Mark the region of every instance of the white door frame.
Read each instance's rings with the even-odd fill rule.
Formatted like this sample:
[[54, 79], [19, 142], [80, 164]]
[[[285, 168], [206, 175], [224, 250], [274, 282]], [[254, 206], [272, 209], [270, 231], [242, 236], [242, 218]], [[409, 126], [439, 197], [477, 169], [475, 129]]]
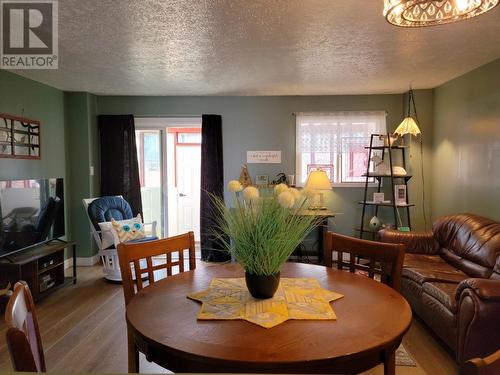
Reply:
[[[168, 152], [167, 147], [167, 128], [201, 128], [202, 120], [202, 116], [170, 117], [156, 116], [152, 117], [144, 116], [138, 116], [134, 117], [135, 127], [136, 130], [160, 130], [160, 139], [161, 143], [160, 147], [161, 157], [161, 165], [162, 173], [161, 173], [163, 212], [163, 232], [165, 236], [169, 236], [168, 229], [168, 223], [169, 219], [168, 210], [168, 186], [169, 184], [167, 178], [168, 174], [167, 167], [167, 156]], [[198, 238], [196, 242], [200, 242]]]

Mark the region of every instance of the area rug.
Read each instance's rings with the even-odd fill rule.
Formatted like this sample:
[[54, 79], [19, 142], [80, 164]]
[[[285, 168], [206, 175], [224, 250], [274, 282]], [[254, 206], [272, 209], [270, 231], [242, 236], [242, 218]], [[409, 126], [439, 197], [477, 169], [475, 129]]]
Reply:
[[415, 362], [408, 352], [406, 350], [403, 345], [404, 344], [401, 344], [396, 351], [396, 358], [395, 363], [396, 361], [396, 366], [400, 366], [415, 367], [417, 366]]

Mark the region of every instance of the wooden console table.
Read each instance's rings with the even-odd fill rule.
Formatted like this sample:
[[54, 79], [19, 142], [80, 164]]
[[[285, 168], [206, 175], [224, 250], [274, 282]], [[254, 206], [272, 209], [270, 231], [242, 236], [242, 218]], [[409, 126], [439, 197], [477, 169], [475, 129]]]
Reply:
[[324, 240], [325, 234], [328, 229], [328, 218], [334, 218], [337, 214], [329, 210], [305, 210], [301, 212], [301, 215], [308, 216], [312, 216], [317, 217], [319, 221], [318, 230], [318, 260], [320, 264], [323, 264], [324, 254]]
[[[12, 286], [19, 280], [23, 280], [27, 282], [35, 301], [42, 299], [56, 290], [71, 283], [75, 284], [77, 276], [76, 271], [76, 241], [65, 242], [57, 240], [56, 240], [22, 251], [0, 259], [0, 282], [5, 283], [10, 282]], [[71, 249], [73, 258], [73, 271], [72, 276], [65, 276], [65, 248]], [[49, 285], [44, 279], [50, 279]], [[53, 285], [47, 288], [46, 287], [53, 283]]]

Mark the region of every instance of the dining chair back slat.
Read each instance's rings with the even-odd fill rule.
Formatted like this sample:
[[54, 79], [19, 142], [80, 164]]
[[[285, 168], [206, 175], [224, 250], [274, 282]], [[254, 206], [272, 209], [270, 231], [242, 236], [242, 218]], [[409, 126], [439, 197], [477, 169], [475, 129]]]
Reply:
[[23, 372], [45, 372], [46, 368], [44, 355], [34, 302], [28, 284], [24, 281], [20, 281], [15, 284], [13, 293], [8, 302], [5, 312], [5, 319], [7, 330], [6, 335], [7, 343], [14, 371]]
[[[171, 253], [167, 253], [166, 258], [167, 256], [167, 262], [168, 264], [172, 264], [172, 255]], [[172, 274], [172, 267], [168, 267], [167, 270], [167, 276], [171, 276]]]
[[369, 269], [369, 277], [373, 279], [376, 271], [375, 272], [376, 268], [375, 261], [373, 258], [370, 258]]
[[145, 260], [147, 261], [148, 279], [151, 281], [149, 282], [153, 282], [155, 281], [154, 276], [154, 270], [159, 269], [159, 267], [155, 267], [151, 258], [152, 257], [149, 257]]
[[[179, 274], [185, 271], [184, 262], [189, 261], [189, 270], [193, 270], [196, 266], [195, 255], [195, 243], [193, 231], [188, 233], [168, 238], [140, 243], [122, 243], [118, 245], [118, 252], [121, 271], [122, 275], [125, 303], [128, 304], [136, 292], [144, 288], [145, 284], [144, 280], [148, 278], [148, 285], [157, 281], [155, 271], [165, 270], [167, 277], [173, 275], [173, 267], [178, 267]], [[178, 253], [178, 260], [172, 261], [172, 253]], [[184, 257], [185, 250], [188, 250], [188, 259]], [[131, 263], [134, 266], [132, 271]], [[160, 256], [164, 259], [161, 261]]]
[[[339, 270], [343, 270], [348, 269], [352, 274], [358, 270], [363, 271], [369, 277], [373, 279], [376, 274], [380, 275], [381, 281], [398, 291], [400, 290], [401, 276], [405, 250], [405, 244], [393, 244], [371, 241], [349, 237], [331, 232], [325, 234], [324, 256], [326, 266], [332, 267], [335, 262]], [[344, 253], [349, 254], [349, 262], [344, 261]], [[337, 260], [333, 259], [332, 253], [337, 253]], [[362, 263], [368, 259], [368, 263]]]

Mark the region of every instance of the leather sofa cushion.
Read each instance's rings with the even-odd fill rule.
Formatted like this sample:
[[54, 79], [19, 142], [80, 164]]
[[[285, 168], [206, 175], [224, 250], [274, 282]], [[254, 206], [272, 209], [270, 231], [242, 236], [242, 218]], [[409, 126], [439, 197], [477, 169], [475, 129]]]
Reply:
[[401, 283], [401, 293], [411, 306], [413, 312], [422, 317], [423, 308], [425, 308], [422, 303], [421, 299], [423, 291], [422, 284], [417, 283], [409, 278], [402, 278]]
[[422, 304], [424, 307], [421, 317], [426, 323], [442, 340], [452, 351], [456, 351], [457, 345], [456, 337], [457, 335], [457, 315], [451, 311], [440, 302], [432, 296], [426, 293], [422, 293]]
[[455, 313], [457, 310], [457, 303], [455, 299], [455, 294], [458, 284], [454, 283], [434, 282], [425, 282], [423, 285], [423, 291], [437, 300], [452, 312]]
[[441, 248], [447, 250], [443, 252], [443, 257], [452, 265], [458, 268], [473, 277], [479, 277], [486, 278], [490, 276], [500, 255], [500, 223], [480, 216], [469, 214], [463, 214], [459, 215], [453, 215], [440, 218], [433, 223], [433, 233]]
[[447, 249], [443, 248], [440, 255], [446, 262], [460, 269], [472, 277], [477, 278], [489, 278], [492, 274], [492, 269], [479, 264], [468, 260], [457, 255], [453, 252]]
[[457, 283], [469, 277], [468, 275], [452, 266], [440, 257], [441, 256], [435, 255], [405, 254], [402, 276], [410, 279], [420, 284], [426, 282], [437, 281]]

